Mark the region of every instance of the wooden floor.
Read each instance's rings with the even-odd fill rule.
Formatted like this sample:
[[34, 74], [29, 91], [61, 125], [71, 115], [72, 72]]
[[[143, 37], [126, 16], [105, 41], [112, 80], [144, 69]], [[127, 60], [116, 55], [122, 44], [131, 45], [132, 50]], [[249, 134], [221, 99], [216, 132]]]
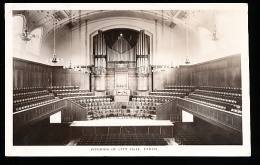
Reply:
[[[180, 144], [176, 143], [174, 138], [164, 138], [164, 140], [169, 144], [167, 145], [172, 145], [170, 146], [174, 145], [178, 145]], [[80, 140], [80, 138], [76, 139], [72, 139], [66, 146], [76, 146], [77, 144]]]
[[[75, 121], [70, 124], [70, 127], [82, 127], [109, 126], [107, 127], [112, 126], [171, 126], [175, 125], [170, 122], [172, 121], [166, 120], [154, 120], [144, 119], [126, 118], [125, 119], [119, 118], [104, 118], [102, 119], [86, 121]], [[80, 138], [73, 138], [75, 139], [70, 139], [70, 142], [66, 145], [69, 146], [76, 146], [77, 144], [80, 140]], [[179, 145], [175, 142], [174, 138], [164, 138], [164, 139], [168, 144], [169, 145]]]

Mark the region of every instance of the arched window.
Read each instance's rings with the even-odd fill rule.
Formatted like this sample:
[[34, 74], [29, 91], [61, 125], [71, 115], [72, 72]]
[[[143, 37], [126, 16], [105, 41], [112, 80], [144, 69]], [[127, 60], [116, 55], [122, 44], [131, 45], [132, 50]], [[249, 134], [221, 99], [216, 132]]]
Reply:
[[212, 33], [210, 33], [210, 31], [205, 28], [201, 27], [199, 29], [200, 40], [202, 49], [202, 54], [205, 55], [209, 53], [214, 52], [216, 50], [216, 46], [215, 41], [212, 40]]
[[13, 47], [19, 49], [20, 49], [21, 40], [20, 35], [23, 31], [23, 27], [24, 19], [22, 16], [14, 16], [13, 19]]
[[36, 36], [38, 36], [34, 38], [34, 37], [28, 42], [26, 44], [26, 51], [28, 51], [33, 54], [38, 55], [39, 55], [40, 51], [40, 43], [42, 35], [42, 28], [38, 28], [34, 30], [29, 34], [31, 34]]

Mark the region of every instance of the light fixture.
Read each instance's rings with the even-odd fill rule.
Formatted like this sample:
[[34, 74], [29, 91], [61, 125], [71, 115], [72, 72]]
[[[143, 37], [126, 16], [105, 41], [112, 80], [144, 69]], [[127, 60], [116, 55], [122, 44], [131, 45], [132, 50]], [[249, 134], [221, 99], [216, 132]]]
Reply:
[[63, 62], [63, 59], [62, 58], [58, 58], [56, 54], [56, 52], [55, 45], [56, 47], [55, 42], [56, 42], [55, 37], [55, 31], [56, 25], [55, 27], [56, 20], [54, 16], [53, 18], [53, 23], [54, 33], [53, 31], [54, 35], [54, 45], [53, 49], [54, 47], [53, 52], [53, 57], [51, 58], [50, 59], [51, 62], [54, 63]]
[[69, 70], [73, 69], [71, 62], [71, 60], [69, 66], [63, 66], [64, 69], [71, 69]]
[[157, 65], [154, 65], [152, 71], [154, 73], [158, 73], [162, 71], [163, 70], [159, 69]]
[[165, 71], [166, 70], [166, 66], [164, 64], [161, 68], [161, 71]]
[[189, 63], [190, 65], [191, 60], [190, 62], [189, 55], [189, 47], [188, 42], [189, 44], [188, 39], [188, 27], [189, 29], [188, 15], [186, 19], [186, 25], [187, 23], [186, 28], [186, 60], [185, 58], [184, 63], [188, 65]]
[[30, 34], [29, 30], [28, 29], [28, 23], [29, 15], [29, 11], [25, 10], [23, 14], [25, 18], [25, 25], [24, 32], [17, 35], [20, 35], [21, 39], [27, 43], [27, 41], [29, 41], [33, 38], [39, 38], [39, 36], [34, 34]]
[[175, 68], [173, 62], [171, 62], [171, 67], [169, 68]]
[[214, 41], [218, 41], [219, 39], [219, 33], [217, 31], [217, 23], [216, 19], [217, 21], [216, 16], [216, 11], [214, 11], [214, 13], [215, 25], [212, 35], [212, 40]]

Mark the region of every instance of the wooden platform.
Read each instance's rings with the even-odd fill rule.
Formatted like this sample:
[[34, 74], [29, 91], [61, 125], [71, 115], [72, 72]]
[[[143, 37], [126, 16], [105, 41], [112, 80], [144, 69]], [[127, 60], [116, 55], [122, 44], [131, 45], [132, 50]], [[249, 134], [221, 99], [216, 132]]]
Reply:
[[173, 125], [170, 120], [151, 120], [133, 119], [118, 119], [112, 118], [114, 119], [104, 119], [85, 121], [75, 121], [69, 126], [72, 127], [89, 127], [110, 126], [173, 126]]

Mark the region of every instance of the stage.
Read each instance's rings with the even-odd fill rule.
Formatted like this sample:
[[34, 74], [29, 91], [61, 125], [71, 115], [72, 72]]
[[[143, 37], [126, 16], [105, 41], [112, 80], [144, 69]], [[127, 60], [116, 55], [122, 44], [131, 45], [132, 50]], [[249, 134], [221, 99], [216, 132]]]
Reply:
[[173, 138], [173, 130], [174, 124], [171, 123], [170, 120], [154, 120], [132, 119], [120, 119], [116, 118], [110, 119], [104, 119], [85, 121], [74, 121], [70, 126], [70, 137], [73, 138], [77, 138], [85, 134], [124, 134], [128, 133], [141, 134], [159, 134], [166, 138]]

